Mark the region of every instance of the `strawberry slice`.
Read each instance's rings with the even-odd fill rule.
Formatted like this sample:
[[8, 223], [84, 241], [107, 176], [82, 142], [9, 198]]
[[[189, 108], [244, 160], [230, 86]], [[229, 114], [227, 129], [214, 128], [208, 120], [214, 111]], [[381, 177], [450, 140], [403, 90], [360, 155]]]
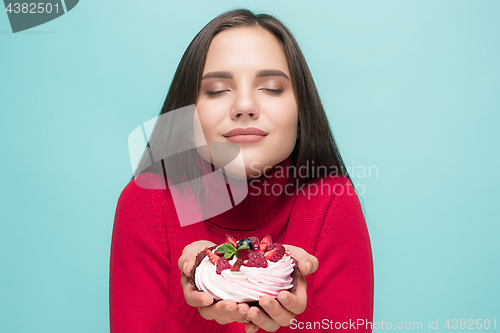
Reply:
[[232, 236], [228, 235], [225, 236], [227, 237], [226, 242], [232, 244], [236, 249], [237, 245], [237, 242]]
[[233, 265], [230, 270], [231, 271], [240, 271], [240, 268], [243, 263], [243, 260], [237, 260]]
[[272, 244], [272, 239], [270, 235], [268, 233], [261, 241], [259, 244], [260, 248], [260, 252], [266, 252], [267, 247], [271, 244]]
[[264, 243], [268, 245], [272, 244], [272, 239], [270, 235], [268, 233], [261, 241], [260, 243]]
[[205, 252], [206, 252], [211, 262], [215, 265], [216, 263], [221, 257], [220, 257], [215, 254], [210, 250], [207, 248], [205, 248]]
[[283, 245], [277, 244], [273, 244], [277, 246], [265, 253], [265, 258], [270, 261], [275, 262], [279, 261], [283, 256], [285, 253], [285, 249]]

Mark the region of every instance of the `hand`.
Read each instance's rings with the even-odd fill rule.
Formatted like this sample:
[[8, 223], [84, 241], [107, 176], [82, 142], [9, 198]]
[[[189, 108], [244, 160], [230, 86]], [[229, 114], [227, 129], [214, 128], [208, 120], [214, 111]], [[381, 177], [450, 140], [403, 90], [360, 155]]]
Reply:
[[181, 282], [185, 298], [187, 304], [193, 307], [197, 307], [199, 312], [202, 317], [208, 320], [214, 320], [223, 325], [236, 321], [243, 323], [249, 307], [246, 303], [237, 304], [234, 300], [224, 300], [214, 303], [214, 299], [210, 294], [196, 290], [189, 281], [190, 273], [195, 263], [197, 254], [206, 248], [216, 245], [212, 242], [203, 240], [191, 243], [185, 247], [181, 256], [178, 261], [178, 265], [181, 272]]
[[266, 331], [274, 332], [282, 326], [289, 326], [292, 319], [294, 319], [296, 314], [300, 314], [305, 310], [307, 303], [307, 295], [306, 290], [307, 286], [305, 276], [316, 271], [319, 265], [317, 258], [309, 254], [301, 248], [290, 245], [284, 245], [285, 248], [290, 251], [292, 255], [298, 262], [299, 274], [297, 274], [297, 287], [294, 293], [286, 291], [281, 291], [277, 296], [278, 301], [272, 297], [268, 296], [260, 297], [259, 304], [265, 311], [265, 312], [257, 307], [250, 307], [245, 318], [251, 322], [245, 324], [245, 332], [255, 332], [260, 328]]

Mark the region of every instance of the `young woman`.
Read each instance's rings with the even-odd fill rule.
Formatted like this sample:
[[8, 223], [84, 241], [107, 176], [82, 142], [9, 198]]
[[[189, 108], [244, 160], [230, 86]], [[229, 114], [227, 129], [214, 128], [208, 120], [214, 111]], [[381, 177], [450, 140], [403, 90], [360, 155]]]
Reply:
[[[237, 143], [243, 157], [248, 194], [236, 207], [197, 223], [182, 226], [172, 193], [163, 177], [154, 177], [151, 167], [141, 174], [142, 187], [132, 180], [121, 194], [117, 207], [111, 249], [110, 294], [110, 323], [112, 332], [254, 332], [258, 330], [291, 332], [300, 329], [320, 330], [351, 329], [361, 332], [371, 331], [373, 307], [373, 269], [370, 243], [365, 221], [356, 193], [337, 148], [311, 74], [295, 39], [283, 24], [270, 15], [256, 15], [246, 10], [236, 10], [222, 14], [205, 26], [189, 45], [177, 69], [160, 115], [194, 104], [207, 143]], [[188, 282], [195, 256], [207, 246], [225, 242], [226, 233], [237, 239], [270, 234], [275, 242], [285, 244], [299, 263], [297, 289], [292, 293], [283, 290], [276, 298], [262, 297], [257, 308], [229, 300], [214, 302], [209, 294], [197, 291]], [[179, 170], [195, 170], [202, 177], [213, 172], [210, 158], [199, 150], [193, 149], [178, 158]], [[171, 135], [157, 124], [149, 141], [151, 150]], [[193, 142], [193, 133], [186, 133], [186, 142]]]

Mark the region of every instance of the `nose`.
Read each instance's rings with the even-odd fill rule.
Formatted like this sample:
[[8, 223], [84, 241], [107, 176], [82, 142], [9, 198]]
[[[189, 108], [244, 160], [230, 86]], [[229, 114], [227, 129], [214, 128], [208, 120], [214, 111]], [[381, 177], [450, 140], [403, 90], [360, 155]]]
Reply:
[[235, 102], [231, 111], [231, 117], [233, 120], [242, 119], [257, 119], [259, 116], [259, 110], [254, 96], [253, 96], [251, 91], [240, 91], [236, 96]]

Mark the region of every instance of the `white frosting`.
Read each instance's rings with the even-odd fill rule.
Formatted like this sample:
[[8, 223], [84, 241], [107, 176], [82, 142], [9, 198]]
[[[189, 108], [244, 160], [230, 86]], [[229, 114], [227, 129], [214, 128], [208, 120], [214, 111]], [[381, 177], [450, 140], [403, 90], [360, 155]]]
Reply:
[[[293, 271], [295, 265], [292, 258], [285, 254], [282, 259], [276, 262], [268, 261], [268, 267], [249, 267], [242, 265], [239, 271], [230, 271], [230, 269], [223, 270], [220, 275], [216, 273], [216, 265], [212, 264], [207, 255], [196, 269], [195, 276], [195, 283], [198, 289], [211, 294], [216, 300], [225, 299], [232, 299], [237, 302], [258, 301], [261, 296], [269, 295], [275, 297], [280, 291], [292, 288], [292, 279], [290, 275]], [[232, 266], [237, 259], [235, 255], [229, 262]]]

